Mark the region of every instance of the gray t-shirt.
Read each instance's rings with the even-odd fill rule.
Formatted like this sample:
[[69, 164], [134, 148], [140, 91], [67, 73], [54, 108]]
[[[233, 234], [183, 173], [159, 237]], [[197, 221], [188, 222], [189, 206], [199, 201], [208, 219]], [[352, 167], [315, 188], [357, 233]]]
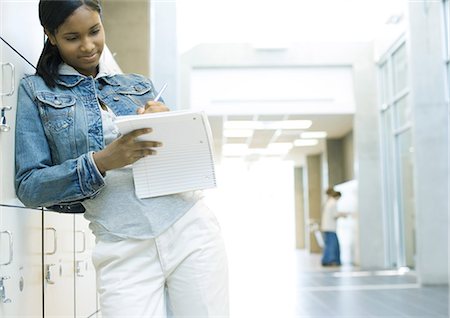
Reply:
[[[202, 191], [195, 191], [144, 199], [139, 199], [135, 193], [131, 165], [122, 168], [108, 171], [105, 178], [106, 185], [95, 198], [84, 201], [83, 205], [86, 210], [84, 217], [90, 221], [90, 227], [97, 239], [105, 241], [116, 241], [124, 239], [146, 239], [156, 237], [168, 228], [189, 210], [202, 196]], [[110, 111], [102, 110], [102, 121], [104, 133], [105, 145], [109, 144], [118, 137], [119, 133], [114, 123], [115, 115]]]

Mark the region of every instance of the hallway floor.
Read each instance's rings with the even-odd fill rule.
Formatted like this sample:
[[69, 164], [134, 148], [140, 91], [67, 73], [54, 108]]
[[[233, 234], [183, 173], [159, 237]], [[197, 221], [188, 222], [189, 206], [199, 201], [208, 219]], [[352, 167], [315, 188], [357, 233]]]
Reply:
[[413, 272], [404, 273], [396, 271], [361, 271], [352, 267], [330, 268], [321, 268], [320, 263], [320, 255], [308, 253], [302, 250], [293, 251], [296, 267], [290, 278], [288, 272], [281, 269], [285, 268], [286, 262], [280, 261], [278, 266], [265, 267], [266, 271], [256, 279], [252, 273], [248, 273], [243, 277], [231, 277], [231, 318], [369, 318], [402, 318], [406, 317], [427, 318], [449, 318], [449, 299], [448, 288], [443, 286], [423, 287], [419, 285]]
[[418, 284], [414, 272], [404, 273], [396, 271], [360, 271], [351, 268], [331, 269], [315, 269], [302, 268], [304, 262], [310, 258], [320, 258], [316, 255], [311, 257], [302, 251], [297, 251], [297, 259], [298, 273], [296, 289], [295, 317], [355, 317], [421, 317], [425, 318], [438, 317], [449, 317], [448, 287], [422, 287]]

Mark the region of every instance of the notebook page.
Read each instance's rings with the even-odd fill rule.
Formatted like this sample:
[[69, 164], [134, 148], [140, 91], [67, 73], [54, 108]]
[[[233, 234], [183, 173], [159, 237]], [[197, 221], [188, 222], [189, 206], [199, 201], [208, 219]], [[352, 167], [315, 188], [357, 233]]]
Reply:
[[212, 141], [210, 129], [207, 117], [203, 112], [178, 111], [118, 117], [115, 123], [123, 134], [138, 128], [151, 127], [153, 131], [139, 139], [158, 141], [162, 142], [164, 146], [156, 148], [157, 154], [142, 158], [133, 164], [133, 174], [136, 194], [140, 198], [145, 198], [196, 190], [211, 188], [216, 186], [215, 170], [212, 149]]

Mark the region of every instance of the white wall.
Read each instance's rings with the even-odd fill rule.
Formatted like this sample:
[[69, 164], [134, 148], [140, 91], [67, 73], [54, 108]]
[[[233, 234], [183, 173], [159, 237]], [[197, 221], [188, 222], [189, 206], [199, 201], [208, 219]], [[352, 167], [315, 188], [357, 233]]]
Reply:
[[194, 109], [202, 109], [212, 115], [223, 114], [328, 114], [353, 114], [355, 110], [355, 104], [353, 92], [353, 79], [352, 68], [348, 66], [315, 67], [311, 66], [297, 67], [253, 67], [225, 68], [221, 67], [215, 68], [194, 68], [191, 73], [190, 82], [191, 88], [189, 106]]

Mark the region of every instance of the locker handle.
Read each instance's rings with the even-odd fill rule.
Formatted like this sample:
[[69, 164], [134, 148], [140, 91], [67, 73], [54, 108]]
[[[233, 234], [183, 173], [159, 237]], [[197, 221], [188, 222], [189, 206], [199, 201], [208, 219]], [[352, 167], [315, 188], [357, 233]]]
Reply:
[[48, 227], [44, 229], [46, 230], [53, 231], [54, 235], [53, 238], [54, 246], [53, 251], [49, 252], [46, 252], [46, 255], [54, 255], [57, 251], [57, 232], [55, 228], [51, 227]]
[[82, 249], [78, 251], [75, 252], [78, 253], [84, 253], [86, 250], [86, 236], [85, 231], [80, 230], [76, 230], [78, 231], [75, 231], [75, 233], [81, 233], [83, 238], [82, 243], [83, 241]]
[[2, 65], [2, 69], [4, 69], [6, 67], [10, 67], [11, 71], [11, 84], [10, 91], [6, 93], [0, 92], [0, 96], [10, 96], [14, 94], [15, 90], [15, 68], [13, 64], [11, 63], [3, 63]]
[[1, 262], [0, 266], [5, 266], [11, 264], [13, 260], [13, 237], [12, 232], [8, 231], [2, 231], [0, 234], [7, 234], [9, 238], [9, 257], [8, 262], [2, 263]]

